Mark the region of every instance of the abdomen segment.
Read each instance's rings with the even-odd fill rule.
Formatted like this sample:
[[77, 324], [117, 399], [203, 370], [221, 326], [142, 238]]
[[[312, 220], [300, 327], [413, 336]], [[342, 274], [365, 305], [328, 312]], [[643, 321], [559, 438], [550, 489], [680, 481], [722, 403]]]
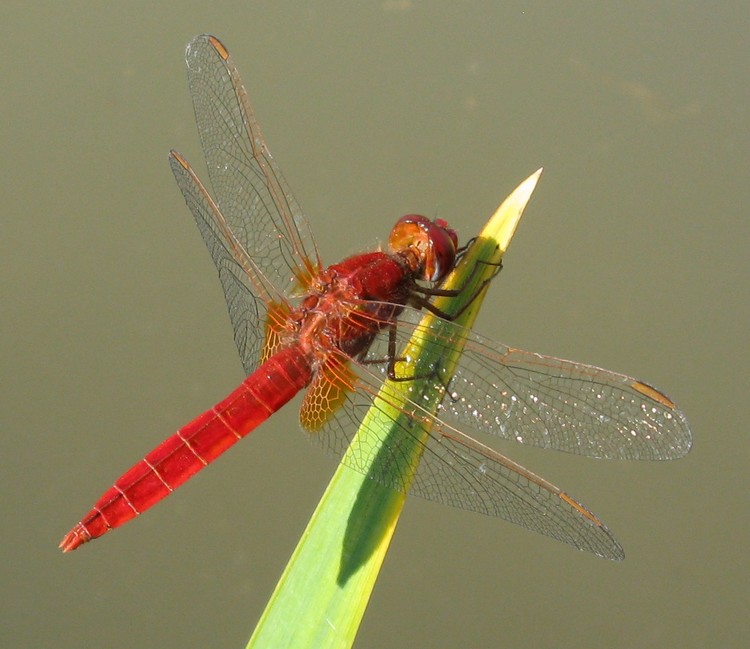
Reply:
[[291, 399], [311, 379], [311, 368], [298, 347], [294, 346], [280, 351], [263, 364], [226, 398], [185, 426], [153, 450], [123, 475], [102, 496], [87, 515], [65, 536], [60, 545], [63, 552], [68, 552], [128, 521], [154, 505], [215, 459], [240, 439], [248, 434]]

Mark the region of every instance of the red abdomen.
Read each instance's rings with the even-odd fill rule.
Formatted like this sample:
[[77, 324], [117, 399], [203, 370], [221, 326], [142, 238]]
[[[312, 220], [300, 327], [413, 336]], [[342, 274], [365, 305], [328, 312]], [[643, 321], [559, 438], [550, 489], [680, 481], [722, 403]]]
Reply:
[[311, 380], [312, 370], [301, 349], [295, 345], [280, 351], [263, 364], [226, 398], [188, 424], [153, 450], [117, 480], [113, 486], [103, 494], [88, 514], [66, 536], [59, 546], [65, 551], [70, 551], [135, 517], [169, 494], [255, 428], [285, 404]]

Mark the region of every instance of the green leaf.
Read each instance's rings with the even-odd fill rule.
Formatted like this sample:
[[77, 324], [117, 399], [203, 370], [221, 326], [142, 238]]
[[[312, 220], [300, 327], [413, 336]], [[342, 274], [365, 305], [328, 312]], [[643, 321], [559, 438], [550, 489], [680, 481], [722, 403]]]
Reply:
[[[398, 475], [414, 475], [420, 460], [419, 434], [408, 449], [397, 422], [406, 416], [401, 408], [408, 394], [413, 398], [416, 382], [385, 382], [378, 397], [379, 407], [370, 409], [348, 452], [371, 459], [365, 475], [340, 464], [299, 542], [248, 644], [248, 648], [351, 648], [394, 532], [406, 497], [405, 493], [385, 487], [371, 477], [393, 470], [394, 454], [380, 453], [391, 435], [400, 435], [401, 464]], [[541, 168], [527, 179], [502, 203], [441, 288], [463, 288], [459, 296], [434, 300], [435, 307], [451, 315], [460, 314], [454, 321], [466, 327], [473, 325], [486, 289], [481, 285], [491, 278], [509, 245], [521, 216], [541, 173]], [[437, 346], [430, 342], [439, 334], [440, 319], [428, 313], [403, 356], [417, 359], [409, 371], [419, 377], [419, 364], [433, 362], [437, 354], [441, 355], [441, 368], [448, 368], [449, 377], [461, 352], [463, 341], [457, 340], [449, 358], [445, 358], [445, 345]], [[425, 409], [435, 413], [441, 399], [434, 389], [425, 389]], [[474, 296], [474, 300], [461, 312], [462, 306]], [[367, 455], [358, 449], [367, 448]]]

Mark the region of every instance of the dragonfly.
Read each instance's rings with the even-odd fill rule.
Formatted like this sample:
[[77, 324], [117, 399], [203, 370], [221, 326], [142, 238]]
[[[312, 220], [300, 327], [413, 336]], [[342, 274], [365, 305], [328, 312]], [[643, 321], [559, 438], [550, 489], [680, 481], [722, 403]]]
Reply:
[[600, 519], [564, 491], [461, 430], [467, 427], [505, 440], [597, 458], [668, 460], [686, 455], [692, 443], [687, 418], [667, 395], [639, 380], [590, 365], [527, 352], [479, 337], [451, 320], [440, 318], [434, 343], [448, 355], [458, 339], [465, 347], [449, 377], [437, 354], [417, 375], [399, 375], [399, 351], [422, 326], [424, 310], [443, 316], [431, 303], [430, 296], [450, 293], [439, 287], [462, 253], [456, 232], [444, 221], [411, 214], [399, 219], [391, 232], [388, 251], [378, 250], [355, 255], [324, 268], [306, 219], [269, 150], [232, 57], [217, 37], [204, 34], [193, 39], [185, 49], [188, 80], [212, 192], [204, 185], [181, 154], [170, 151], [170, 166], [218, 271], [246, 379], [223, 400], [172, 435], [117, 479], [59, 544], [68, 553], [136, 517], [174, 491], [304, 390], [299, 421], [311, 438], [356, 470], [365, 471], [364, 452], [346, 452], [357, 428], [371, 426], [371, 435], [382, 435], [365, 415], [370, 407], [391, 413], [378, 395], [384, 381], [416, 382], [439, 397], [437, 412], [427, 412], [415, 395], [399, 408], [398, 434], [381, 441], [394, 458], [404, 451], [398, 435], [418, 445], [422, 456], [414, 475], [402, 475], [395, 469], [372, 477], [381, 484], [457, 507], [498, 517], [604, 558], [622, 560], [623, 548]]

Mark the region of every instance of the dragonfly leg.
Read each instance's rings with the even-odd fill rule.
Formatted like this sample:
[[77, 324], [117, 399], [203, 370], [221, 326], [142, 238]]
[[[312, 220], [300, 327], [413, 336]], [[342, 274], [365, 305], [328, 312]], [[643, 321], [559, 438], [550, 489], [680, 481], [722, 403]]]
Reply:
[[395, 371], [395, 364], [399, 362], [407, 362], [407, 357], [396, 356], [396, 339], [395, 335], [396, 327], [395, 323], [388, 326], [388, 348], [385, 357], [365, 359], [368, 350], [363, 351], [356, 360], [363, 365], [387, 365], [387, 375], [389, 379], [394, 381], [407, 380], [412, 380], [413, 377], [397, 377]]
[[367, 351], [362, 352], [356, 360], [363, 365], [387, 365], [387, 369], [386, 373], [389, 380], [396, 382], [401, 382], [412, 381], [422, 379], [433, 379], [438, 375], [439, 371], [437, 367], [420, 374], [415, 374], [408, 376], [399, 376], [396, 372], [396, 364], [400, 362], [407, 362], [408, 358], [396, 354], [397, 339], [395, 334], [397, 325], [394, 323], [388, 327], [389, 334], [388, 349], [384, 358], [365, 358]]
[[396, 346], [397, 342], [396, 335], [396, 329], [397, 325], [394, 323], [389, 328], [389, 335], [387, 356], [384, 360], [388, 363], [387, 372], [388, 379], [395, 382], [401, 382], [421, 380], [432, 380], [439, 376], [439, 368], [437, 365], [421, 373], [415, 373], [409, 376], [398, 376], [396, 372], [396, 362], [406, 362], [408, 359], [396, 356]]
[[[450, 289], [432, 288], [415, 285], [411, 288], [411, 299], [419, 308], [423, 308], [433, 314], [445, 320], [452, 321], [459, 317], [474, 301], [486, 287], [499, 273], [502, 269], [502, 262], [494, 263], [480, 260], [473, 268], [463, 287], [455, 289]], [[482, 264], [494, 266], [495, 270], [492, 276], [484, 280], [465, 303], [464, 303], [456, 313], [450, 314], [436, 307], [429, 301], [428, 297], [456, 297], [463, 293], [478, 268], [478, 264]]]
[[456, 264], [463, 256], [470, 247], [476, 241], [477, 237], [473, 237], [467, 241], [463, 246], [459, 247], [456, 251]]

